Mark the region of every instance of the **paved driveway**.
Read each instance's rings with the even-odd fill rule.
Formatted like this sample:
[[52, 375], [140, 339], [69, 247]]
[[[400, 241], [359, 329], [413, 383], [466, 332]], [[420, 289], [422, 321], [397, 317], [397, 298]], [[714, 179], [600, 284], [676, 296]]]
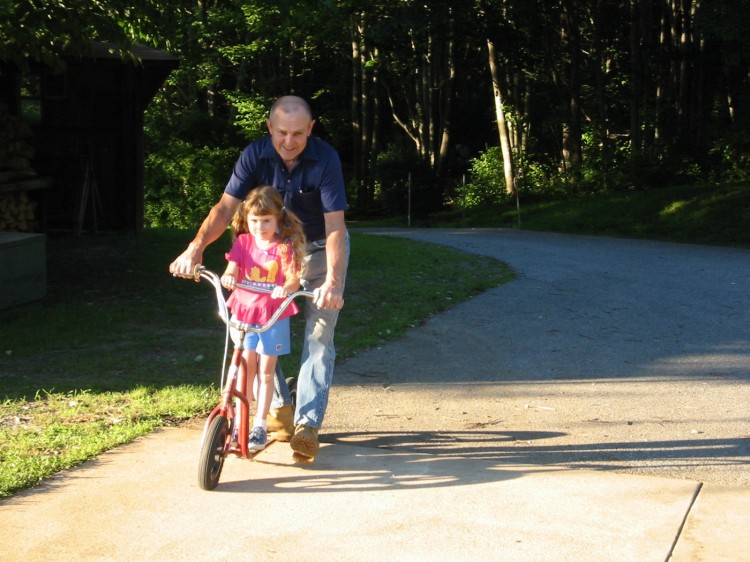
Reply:
[[[514, 269], [518, 278], [433, 318], [403, 338], [344, 362], [336, 373], [336, 388], [326, 425], [332, 440], [353, 441], [352, 430], [363, 429], [361, 439], [374, 445], [434, 452], [455, 442], [454, 451], [485, 459], [610, 469], [742, 486], [750, 483], [750, 250], [496, 229], [464, 230], [377, 230], [368, 232], [428, 241], [503, 260]], [[360, 423], [352, 422], [352, 411], [361, 410]]]

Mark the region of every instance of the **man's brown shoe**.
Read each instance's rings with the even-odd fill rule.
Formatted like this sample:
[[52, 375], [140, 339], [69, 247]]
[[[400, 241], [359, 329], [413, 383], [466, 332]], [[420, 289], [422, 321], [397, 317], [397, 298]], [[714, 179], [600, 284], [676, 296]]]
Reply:
[[276, 409], [270, 409], [267, 418], [267, 429], [268, 433], [272, 433], [274, 438], [279, 441], [289, 441], [294, 432], [294, 425], [293, 421], [294, 411], [292, 405], [286, 405]]
[[296, 462], [305, 463], [313, 463], [319, 447], [318, 434], [319, 429], [303, 425], [298, 425], [295, 429], [294, 435], [290, 441], [290, 448], [294, 451], [293, 458]]

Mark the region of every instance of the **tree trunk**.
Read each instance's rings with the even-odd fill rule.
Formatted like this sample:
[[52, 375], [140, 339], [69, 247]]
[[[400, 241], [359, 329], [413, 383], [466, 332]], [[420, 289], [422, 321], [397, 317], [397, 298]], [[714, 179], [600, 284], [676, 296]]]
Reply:
[[[370, 97], [371, 103], [369, 107], [369, 114], [365, 115], [370, 133], [368, 137], [368, 144], [363, 148], [364, 153], [363, 181], [369, 194], [371, 201], [374, 196], [374, 189], [375, 189], [372, 170], [376, 162], [377, 151], [380, 144], [379, 132], [380, 128], [379, 122], [381, 109], [380, 104], [380, 97], [376, 94], [379, 90], [379, 71], [377, 67], [373, 67], [370, 81], [369, 82], [372, 92]], [[380, 57], [376, 48], [373, 52], [373, 55], [376, 59]]]
[[[358, 184], [363, 194], [363, 202], [367, 204], [372, 202], [374, 195], [372, 187], [368, 181], [372, 155], [373, 121], [373, 99], [375, 92], [370, 76], [372, 71], [367, 70], [367, 48], [366, 39], [363, 39], [363, 47], [360, 59], [361, 77], [361, 93], [362, 93], [360, 122], [361, 128], [360, 135], [358, 140], [359, 164], [360, 175]], [[363, 31], [362, 38], [367, 37]]]
[[593, 37], [594, 45], [594, 54], [596, 63], [595, 80], [598, 123], [596, 123], [595, 128], [600, 156], [602, 179], [602, 187], [605, 191], [609, 189], [610, 148], [609, 135], [609, 111], [606, 90], [606, 70], [609, 65], [609, 56], [603, 45], [601, 28], [603, 23], [602, 0], [597, 0], [595, 15], [593, 19], [594, 29]]
[[566, 74], [568, 95], [566, 120], [563, 124], [562, 149], [562, 155], [566, 170], [571, 170], [575, 177], [579, 175], [582, 157], [581, 98], [580, 61], [581, 57], [580, 48], [579, 19], [574, 2], [564, 2], [561, 25], [561, 36], [563, 49], [568, 53], [569, 62]]
[[500, 80], [500, 76], [496, 61], [496, 56], [494, 43], [489, 39], [487, 40], [489, 67], [493, 85], [493, 92], [495, 104], [496, 118], [502, 155], [503, 155], [503, 169], [506, 188], [506, 193], [511, 194], [515, 194], [514, 169], [507, 126], [503, 106], [503, 97]]
[[630, 74], [630, 131], [631, 143], [633, 150], [637, 152], [641, 149], [640, 120], [641, 107], [640, 109], [641, 89], [640, 79], [641, 67], [640, 61], [641, 57], [640, 17], [640, 0], [631, 0], [630, 7], [630, 57], [631, 61]]
[[360, 142], [362, 126], [362, 116], [361, 91], [363, 71], [362, 67], [360, 42], [362, 37], [361, 14], [353, 14], [350, 21], [351, 31], [352, 65], [351, 125], [352, 131], [352, 161], [353, 169], [352, 173], [356, 188], [357, 203], [361, 206], [366, 204], [368, 199], [362, 179], [361, 150]]
[[447, 77], [443, 82], [439, 84], [439, 120], [441, 127], [439, 146], [437, 154], [437, 161], [435, 169], [438, 177], [442, 176], [445, 164], [448, 158], [451, 135], [453, 98], [454, 96], [454, 87], [457, 73], [456, 62], [456, 44], [454, 34], [454, 22], [451, 14], [449, 25], [449, 35], [446, 46], [447, 52], [446, 57], [447, 73]]

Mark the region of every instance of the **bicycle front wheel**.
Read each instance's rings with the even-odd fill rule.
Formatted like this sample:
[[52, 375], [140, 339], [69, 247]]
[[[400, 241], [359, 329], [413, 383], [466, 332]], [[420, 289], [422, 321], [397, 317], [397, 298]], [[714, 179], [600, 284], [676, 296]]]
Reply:
[[224, 462], [226, 456], [225, 449], [228, 431], [228, 421], [225, 417], [218, 415], [212, 421], [205, 436], [200, 453], [198, 477], [201, 489], [209, 491], [214, 489], [217, 486]]

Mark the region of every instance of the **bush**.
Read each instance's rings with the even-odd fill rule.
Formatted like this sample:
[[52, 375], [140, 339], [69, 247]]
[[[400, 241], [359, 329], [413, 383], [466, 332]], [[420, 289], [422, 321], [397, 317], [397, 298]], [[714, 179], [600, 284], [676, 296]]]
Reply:
[[389, 212], [402, 215], [407, 213], [409, 200], [409, 179], [411, 176], [411, 187], [412, 215], [419, 217], [425, 217], [431, 212], [439, 210], [442, 204], [442, 190], [427, 166], [411, 147], [391, 143], [386, 150], [378, 154], [374, 168], [375, 186], [375, 199], [383, 204]]
[[233, 164], [246, 141], [239, 134], [236, 129], [219, 120], [197, 111], [185, 113], [173, 118], [160, 111], [157, 107], [148, 112], [145, 126], [146, 138], [146, 151], [144, 177], [145, 191], [145, 225], [149, 227], [166, 226], [184, 228], [194, 228], [201, 222], [212, 206], [219, 198], [230, 176]]
[[730, 136], [717, 140], [710, 151], [710, 155], [717, 161], [716, 166], [712, 166], [711, 180], [733, 182], [750, 180], [750, 141], [745, 134]]
[[177, 140], [157, 153], [149, 154], [146, 159], [145, 184], [145, 225], [149, 227], [166, 226], [184, 228], [193, 228], [199, 225], [210, 209], [219, 199], [225, 186], [238, 153], [236, 148], [228, 148], [195, 147], [184, 141]]
[[471, 160], [470, 173], [471, 181], [467, 183], [463, 195], [463, 201], [465, 208], [472, 208], [499, 203], [507, 198], [503, 169], [503, 158], [499, 145], [488, 148], [477, 157]]
[[234, 120], [234, 124], [241, 132], [246, 141], [250, 142], [259, 138], [266, 133], [265, 124], [265, 120], [272, 101], [263, 96], [253, 96], [245, 93], [232, 91], [225, 91], [224, 94], [231, 103], [236, 113]]

